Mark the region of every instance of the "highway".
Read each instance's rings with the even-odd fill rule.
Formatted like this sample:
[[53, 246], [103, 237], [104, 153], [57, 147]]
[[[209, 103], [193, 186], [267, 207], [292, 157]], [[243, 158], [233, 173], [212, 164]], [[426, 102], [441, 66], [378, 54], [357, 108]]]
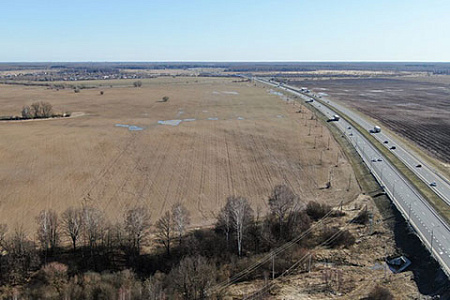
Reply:
[[[384, 189], [398, 209], [415, 230], [418, 236], [426, 247], [430, 250], [445, 272], [450, 276], [450, 227], [443, 221], [429, 204], [409, 182], [391, 163], [387, 161], [374, 145], [367, 140], [360, 132], [353, 128], [346, 120], [341, 118], [339, 121], [332, 121], [335, 125], [342, 133], [353, 145], [379, 183]], [[301, 98], [306, 101], [312, 98], [296, 91], [296, 87], [282, 86], [257, 78], [253, 79], [265, 84], [284, 90]], [[314, 100], [310, 104], [327, 116], [331, 117], [337, 113], [318, 101]], [[389, 136], [377, 134], [379, 139], [391, 141], [391, 146], [393, 140]], [[368, 130], [374, 126], [366, 123], [360, 124]], [[359, 123], [361, 120], [357, 118], [353, 120]], [[353, 114], [348, 114], [349, 117], [353, 118]], [[348, 110], [343, 110], [346, 115]], [[415, 164], [412, 160], [410, 163]]]

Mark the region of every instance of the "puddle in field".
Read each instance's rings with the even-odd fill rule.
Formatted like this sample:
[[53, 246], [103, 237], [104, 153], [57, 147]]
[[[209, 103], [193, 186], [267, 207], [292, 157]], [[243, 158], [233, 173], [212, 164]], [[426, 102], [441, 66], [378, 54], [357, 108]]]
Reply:
[[133, 125], [121, 124], [115, 124], [116, 127], [127, 128], [128, 128], [129, 131], [141, 131], [145, 129], [142, 127], [137, 126]]
[[158, 124], [164, 125], [177, 126], [183, 121], [181, 120], [160, 120], [162, 121], [158, 121]]
[[239, 93], [235, 91], [223, 91], [219, 92], [217, 91], [213, 91], [212, 93], [217, 95], [220, 94], [234, 95], [238, 95]]

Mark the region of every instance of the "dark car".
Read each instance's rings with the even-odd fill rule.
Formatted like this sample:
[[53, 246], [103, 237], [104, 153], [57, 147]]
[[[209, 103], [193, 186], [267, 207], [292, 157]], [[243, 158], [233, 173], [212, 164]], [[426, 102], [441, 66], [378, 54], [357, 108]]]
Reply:
[[437, 182], [432, 182], [431, 181], [430, 186], [435, 187], [437, 186], [436, 183]]
[[386, 140], [385, 139], [384, 144], [388, 144], [388, 141]]
[[379, 158], [378, 157], [377, 161], [380, 162], [383, 160]]
[[423, 165], [419, 164], [415, 166], [418, 168], [421, 168], [422, 166]]
[[395, 150], [396, 148], [396, 146], [392, 146], [391, 148], [390, 146], [390, 150]]

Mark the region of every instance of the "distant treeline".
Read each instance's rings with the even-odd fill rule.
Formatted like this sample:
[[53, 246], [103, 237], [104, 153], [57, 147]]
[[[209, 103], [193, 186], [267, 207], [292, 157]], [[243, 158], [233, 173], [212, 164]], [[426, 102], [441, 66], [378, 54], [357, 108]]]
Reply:
[[200, 68], [222, 68], [227, 71], [238, 72], [273, 71], [306, 71], [329, 70], [358, 70], [381, 71], [398, 71], [421, 72], [431, 72], [437, 74], [450, 74], [450, 63], [412, 62], [92, 62], [88, 63], [84, 62], [72, 62], [68, 63], [60, 62], [58, 63], [0, 63], [0, 71], [17, 70], [44, 69], [52, 69], [83, 70], [91, 72], [111, 72], [122, 69], [177, 69]]

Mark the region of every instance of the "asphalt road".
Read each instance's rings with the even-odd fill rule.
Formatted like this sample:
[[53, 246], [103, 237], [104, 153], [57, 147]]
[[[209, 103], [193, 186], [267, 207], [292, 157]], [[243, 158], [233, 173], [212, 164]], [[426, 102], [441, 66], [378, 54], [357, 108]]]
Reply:
[[[379, 183], [390, 197], [398, 209], [416, 231], [419, 237], [429, 250], [432, 250], [434, 256], [447, 274], [450, 274], [450, 227], [443, 221], [429, 204], [394, 166], [390, 164], [376, 148], [358, 131], [354, 129], [348, 122], [342, 119], [333, 122], [336, 126], [354, 146]], [[326, 115], [331, 117], [337, 113], [318, 101], [314, 101], [310, 104]], [[301, 93], [293, 91], [294, 87], [279, 87], [280, 88], [305, 100], [310, 100], [311, 98]], [[384, 134], [377, 133], [379, 139], [391, 141], [391, 147], [394, 139]], [[278, 87], [278, 84], [273, 84], [265, 80], [255, 79], [271, 86]], [[359, 124], [368, 130], [374, 125], [366, 123]], [[353, 120], [357, 122], [363, 121], [361, 117], [357, 116]], [[347, 110], [341, 110], [353, 119], [354, 113], [347, 114]], [[399, 145], [395, 151], [404, 148], [397, 143], [396, 146]], [[409, 163], [414, 165], [414, 160]], [[443, 182], [435, 180], [440, 184]], [[425, 176], [432, 176], [428, 174]]]

